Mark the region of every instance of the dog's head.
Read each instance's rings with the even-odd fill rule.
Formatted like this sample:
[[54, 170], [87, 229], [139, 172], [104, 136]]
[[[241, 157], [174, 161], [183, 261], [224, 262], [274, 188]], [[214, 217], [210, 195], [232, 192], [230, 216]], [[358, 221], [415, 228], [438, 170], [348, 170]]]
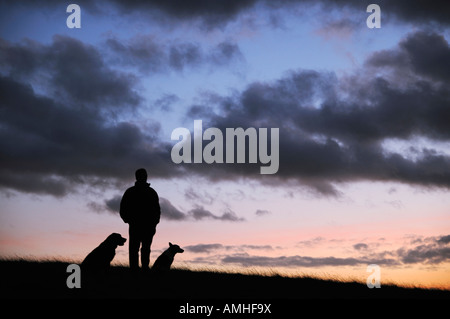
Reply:
[[111, 236], [110, 234], [106, 240], [106, 241], [112, 245], [119, 246], [123, 246], [126, 241], [126, 238], [123, 238], [120, 234], [116, 233], [112, 233]]
[[179, 253], [183, 253], [184, 251], [180, 246], [175, 244], [175, 245], [169, 242], [169, 248], [174, 254]]

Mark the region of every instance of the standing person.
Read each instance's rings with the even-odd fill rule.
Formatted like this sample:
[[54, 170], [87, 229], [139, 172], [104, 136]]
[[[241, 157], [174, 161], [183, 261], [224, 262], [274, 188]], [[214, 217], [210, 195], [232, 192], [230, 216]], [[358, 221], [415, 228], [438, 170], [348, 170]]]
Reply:
[[141, 245], [141, 264], [143, 270], [148, 270], [150, 261], [150, 249], [153, 238], [156, 231], [156, 227], [160, 220], [160, 211], [159, 198], [157, 192], [147, 182], [147, 172], [144, 168], [140, 168], [135, 173], [136, 180], [135, 185], [126, 190], [121, 200], [120, 207], [120, 215], [124, 222], [129, 224], [129, 259], [130, 269], [135, 270], [139, 269], [139, 249]]

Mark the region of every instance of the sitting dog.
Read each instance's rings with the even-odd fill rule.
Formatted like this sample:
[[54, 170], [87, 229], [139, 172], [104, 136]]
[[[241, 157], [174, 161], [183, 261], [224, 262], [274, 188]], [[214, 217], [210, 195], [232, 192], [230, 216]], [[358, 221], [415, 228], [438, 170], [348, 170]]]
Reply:
[[162, 271], [166, 271], [170, 270], [170, 268], [174, 260], [175, 255], [178, 253], [182, 253], [185, 251], [179, 247], [181, 246], [175, 245], [173, 245], [173, 244], [169, 242], [169, 248], [166, 250], [158, 257], [153, 265], [152, 270]]
[[111, 262], [115, 256], [115, 251], [118, 246], [123, 246], [126, 241], [127, 240], [117, 233], [111, 233], [102, 243], [86, 256], [81, 265], [83, 270], [87, 270], [93, 272], [101, 272], [105, 273], [109, 268]]

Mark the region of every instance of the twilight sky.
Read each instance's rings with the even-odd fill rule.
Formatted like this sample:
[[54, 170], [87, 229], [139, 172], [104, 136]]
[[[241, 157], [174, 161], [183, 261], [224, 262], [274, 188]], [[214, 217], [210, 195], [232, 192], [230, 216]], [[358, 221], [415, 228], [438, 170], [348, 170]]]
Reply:
[[[122, 193], [134, 183], [134, 171], [143, 166], [149, 171], [149, 180], [161, 198], [162, 218], [152, 245], [152, 262], [170, 241], [185, 248], [185, 254], [177, 256], [176, 264], [192, 267], [220, 267], [243, 271], [255, 269], [272, 270], [290, 274], [325, 274], [365, 281], [367, 264], [379, 264], [383, 281], [450, 288], [450, 22], [448, 1], [436, 1], [428, 8], [419, 1], [339, 1], [269, 1], [265, 0], [201, 1], [76, 1], [81, 8], [81, 29], [66, 27], [68, 2], [48, 1], [0, 1], [0, 255], [66, 258], [79, 261], [111, 233], [118, 232], [128, 238], [127, 227], [117, 214]], [[202, 120], [203, 130], [214, 127], [223, 132], [223, 155], [226, 149], [226, 128], [279, 128], [279, 168], [276, 174], [260, 175], [260, 163], [211, 163], [172, 163], [171, 150], [178, 141], [170, 139], [174, 129], [183, 127], [194, 133], [194, 120]], [[366, 7], [373, 2], [381, 7], [381, 29], [368, 29]], [[116, 261], [127, 262], [127, 246], [117, 249]]]

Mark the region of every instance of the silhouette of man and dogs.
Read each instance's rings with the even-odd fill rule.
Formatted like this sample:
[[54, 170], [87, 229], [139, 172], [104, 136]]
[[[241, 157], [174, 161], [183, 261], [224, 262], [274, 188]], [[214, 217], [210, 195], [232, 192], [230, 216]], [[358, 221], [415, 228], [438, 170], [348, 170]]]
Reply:
[[[129, 266], [132, 271], [139, 271], [139, 249], [142, 271], [149, 271], [151, 246], [154, 236], [156, 232], [156, 228], [160, 221], [161, 212], [158, 194], [150, 185], [147, 181], [148, 176], [147, 172], [143, 167], [135, 171], [136, 183], [124, 192], [120, 204], [120, 216], [124, 222], [129, 225]], [[86, 256], [82, 263], [83, 268], [95, 271], [104, 271], [108, 268], [115, 255], [115, 249], [119, 246], [123, 246], [127, 240], [117, 233], [112, 233], [102, 243]], [[153, 266], [154, 270], [169, 270], [174, 258], [175, 254], [185, 252], [179, 246], [169, 243], [169, 248], [158, 257]]]

